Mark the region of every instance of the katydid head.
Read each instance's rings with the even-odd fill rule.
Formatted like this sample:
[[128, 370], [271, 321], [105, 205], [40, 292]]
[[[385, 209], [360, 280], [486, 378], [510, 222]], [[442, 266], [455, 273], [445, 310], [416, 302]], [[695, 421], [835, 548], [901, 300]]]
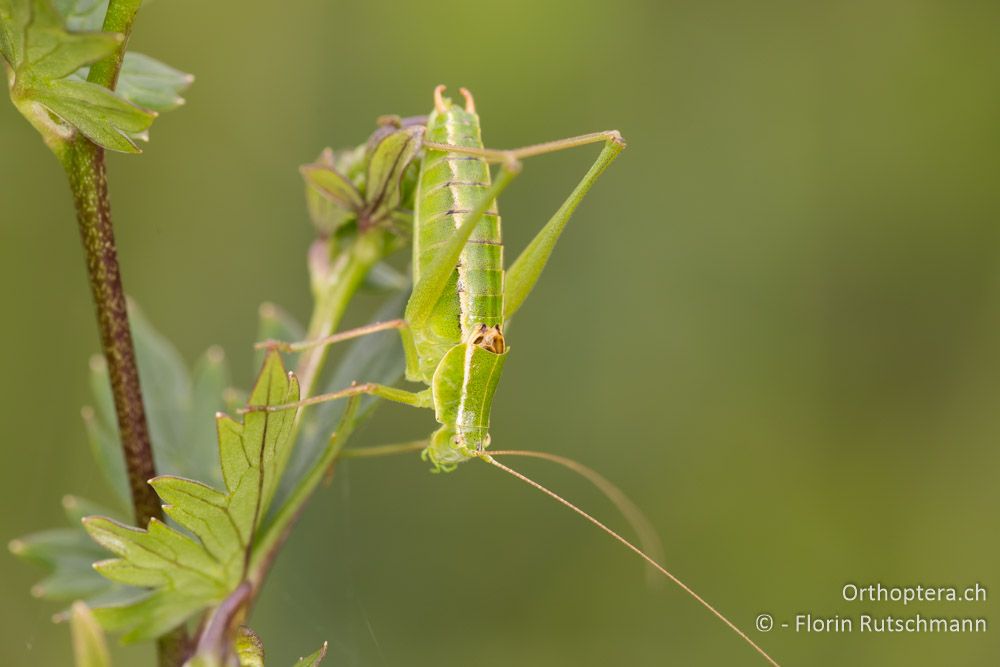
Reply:
[[500, 325], [478, 324], [463, 343], [453, 346], [442, 358], [435, 372], [432, 383], [432, 395], [437, 421], [442, 425], [434, 434], [423, 456], [434, 464], [437, 470], [451, 471], [457, 463], [479, 456], [490, 445], [489, 425], [493, 399], [509, 349], [506, 345]]
[[443, 425], [432, 434], [428, 444], [421, 453], [421, 458], [433, 464], [432, 472], [451, 472], [455, 470], [458, 464], [477, 457], [490, 445], [490, 436], [486, 428], [478, 427], [465, 427], [461, 433], [452, 425]]

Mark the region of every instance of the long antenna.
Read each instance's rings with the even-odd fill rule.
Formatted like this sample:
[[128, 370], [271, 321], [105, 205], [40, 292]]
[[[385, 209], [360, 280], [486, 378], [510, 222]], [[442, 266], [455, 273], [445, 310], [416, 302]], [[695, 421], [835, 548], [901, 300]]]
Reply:
[[[577, 461], [560, 455], [534, 450], [489, 450], [490, 457], [502, 456], [514, 456], [543, 459], [560, 465], [583, 477], [596, 487], [619, 511], [638, 537], [641, 549], [654, 560], [662, 560], [664, 556], [662, 543], [656, 530], [640, 508], [616, 485], [595, 470]], [[662, 580], [658, 579], [656, 570], [651, 567], [647, 569], [651, 583], [659, 584]]]
[[511, 468], [497, 461], [485, 452], [479, 455], [481, 459], [540, 491], [573, 511], [621, 543], [645, 560], [650, 565], [677, 585], [697, 601], [738, 635], [759, 653], [774, 667], [781, 666], [746, 634], [727, 618], [693, 590], [640, 549], [604, 524], [572, 503], [540, 484]]

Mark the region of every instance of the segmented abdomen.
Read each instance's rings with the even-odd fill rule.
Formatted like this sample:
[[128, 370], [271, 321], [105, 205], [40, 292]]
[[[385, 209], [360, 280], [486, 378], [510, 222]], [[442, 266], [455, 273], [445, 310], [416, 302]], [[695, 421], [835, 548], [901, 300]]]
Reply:
[[[494, 201], [474, 230], [461, 255], [455, 274], [453, 287], [449, 286], [435, 310], [426, 338], [435, 339], [442, 354], [433, 354], [439, 361], [447, 343], [454, 344], [464, 341], [477, 324], [503, 325], [503, 253], [500, 218]], [[478, 157], [428, 150], [422, 164], [419, 183], [414, 247], [415, 281], [436, 257], [442, 246], [466, 219], [490, 187], [489, 165]], [[425, 141], [469, 147], [482, 147], [478, 116], [453, 105], [447, 111], [432, 113], [425, 135]]]

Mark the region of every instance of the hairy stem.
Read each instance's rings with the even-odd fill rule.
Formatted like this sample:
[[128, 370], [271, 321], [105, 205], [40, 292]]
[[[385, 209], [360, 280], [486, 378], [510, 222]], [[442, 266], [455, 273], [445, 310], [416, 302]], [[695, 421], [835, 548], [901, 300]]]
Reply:
[[[101, 342], [108, 369], [135, 516], [138, 525], [145, 526], [153, 516], [162, 519], [162, 511], [157, 496], [147, 481], [156, 475], [148, 423], [146, 418], [113, 229], [104, 150], [78, 134], [64, 151], [56, 152], [66, 171], [74, 199], [82, 244], [85, 252], [89, 280], [96, 309]], [[143, 0], [111, 0], [103, 24], [104, 31], [122, 33], [125, 38], [113, 54], [91, 66], [88, 80], [111, 89], [115, 88], [135, 18]], [[158, 660], [160, 667], [178, 667], [186, 658], [188, 642], [185, 629], [181, 627], [158, 640]]]
[[102, 347], [107, 363], [136, 521], [142, 527], [153, 517], [162, 518], [162, 512], [156, 494], [147, 481], [156, 474], [135, 355], [118, 261], [112, 223], [107, 177], [103, 150], [81, 137], [73, 144], [64, 162], [75, 202], [81, 239], [86, 255], [87, 272], [96, 309]]

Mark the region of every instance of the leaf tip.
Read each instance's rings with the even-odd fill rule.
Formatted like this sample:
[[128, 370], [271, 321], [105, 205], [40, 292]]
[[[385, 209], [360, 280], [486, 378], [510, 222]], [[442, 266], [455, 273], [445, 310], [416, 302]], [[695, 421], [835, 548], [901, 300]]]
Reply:
[[95, 571], [103, 575], [106, 570], [121, 562], [121, 559], [117, 558], [110, 558], [101, 560], [91, 563], [91, 568]]
[[264, 302], [259, 305], [258, 314], [261, 319], [276, 319], [278, 311], [277, 306], [271, 302]]
[[107, 368], [106, 361], [102, 354], [93, 354], [89, 360], [89, 367], [92, 372], [105, 372]]
[[13, 555], [18, 556], [24, 553], [27, 547], [24, 541], [20, 539], [13, 539], [8, 542], [8, 549]]
[[37, 599], [41, 599], [45, 597], [46, 591], [45, 587], [41, 584], [35, 584], [30, 588], [30, 592], [31, 596]]
[[214, 344], [213, 346], [209, 347], [205, 354], [207, 361], [214, 365], [222, 364], [225, 360], [225, 353], [222, 347]]

